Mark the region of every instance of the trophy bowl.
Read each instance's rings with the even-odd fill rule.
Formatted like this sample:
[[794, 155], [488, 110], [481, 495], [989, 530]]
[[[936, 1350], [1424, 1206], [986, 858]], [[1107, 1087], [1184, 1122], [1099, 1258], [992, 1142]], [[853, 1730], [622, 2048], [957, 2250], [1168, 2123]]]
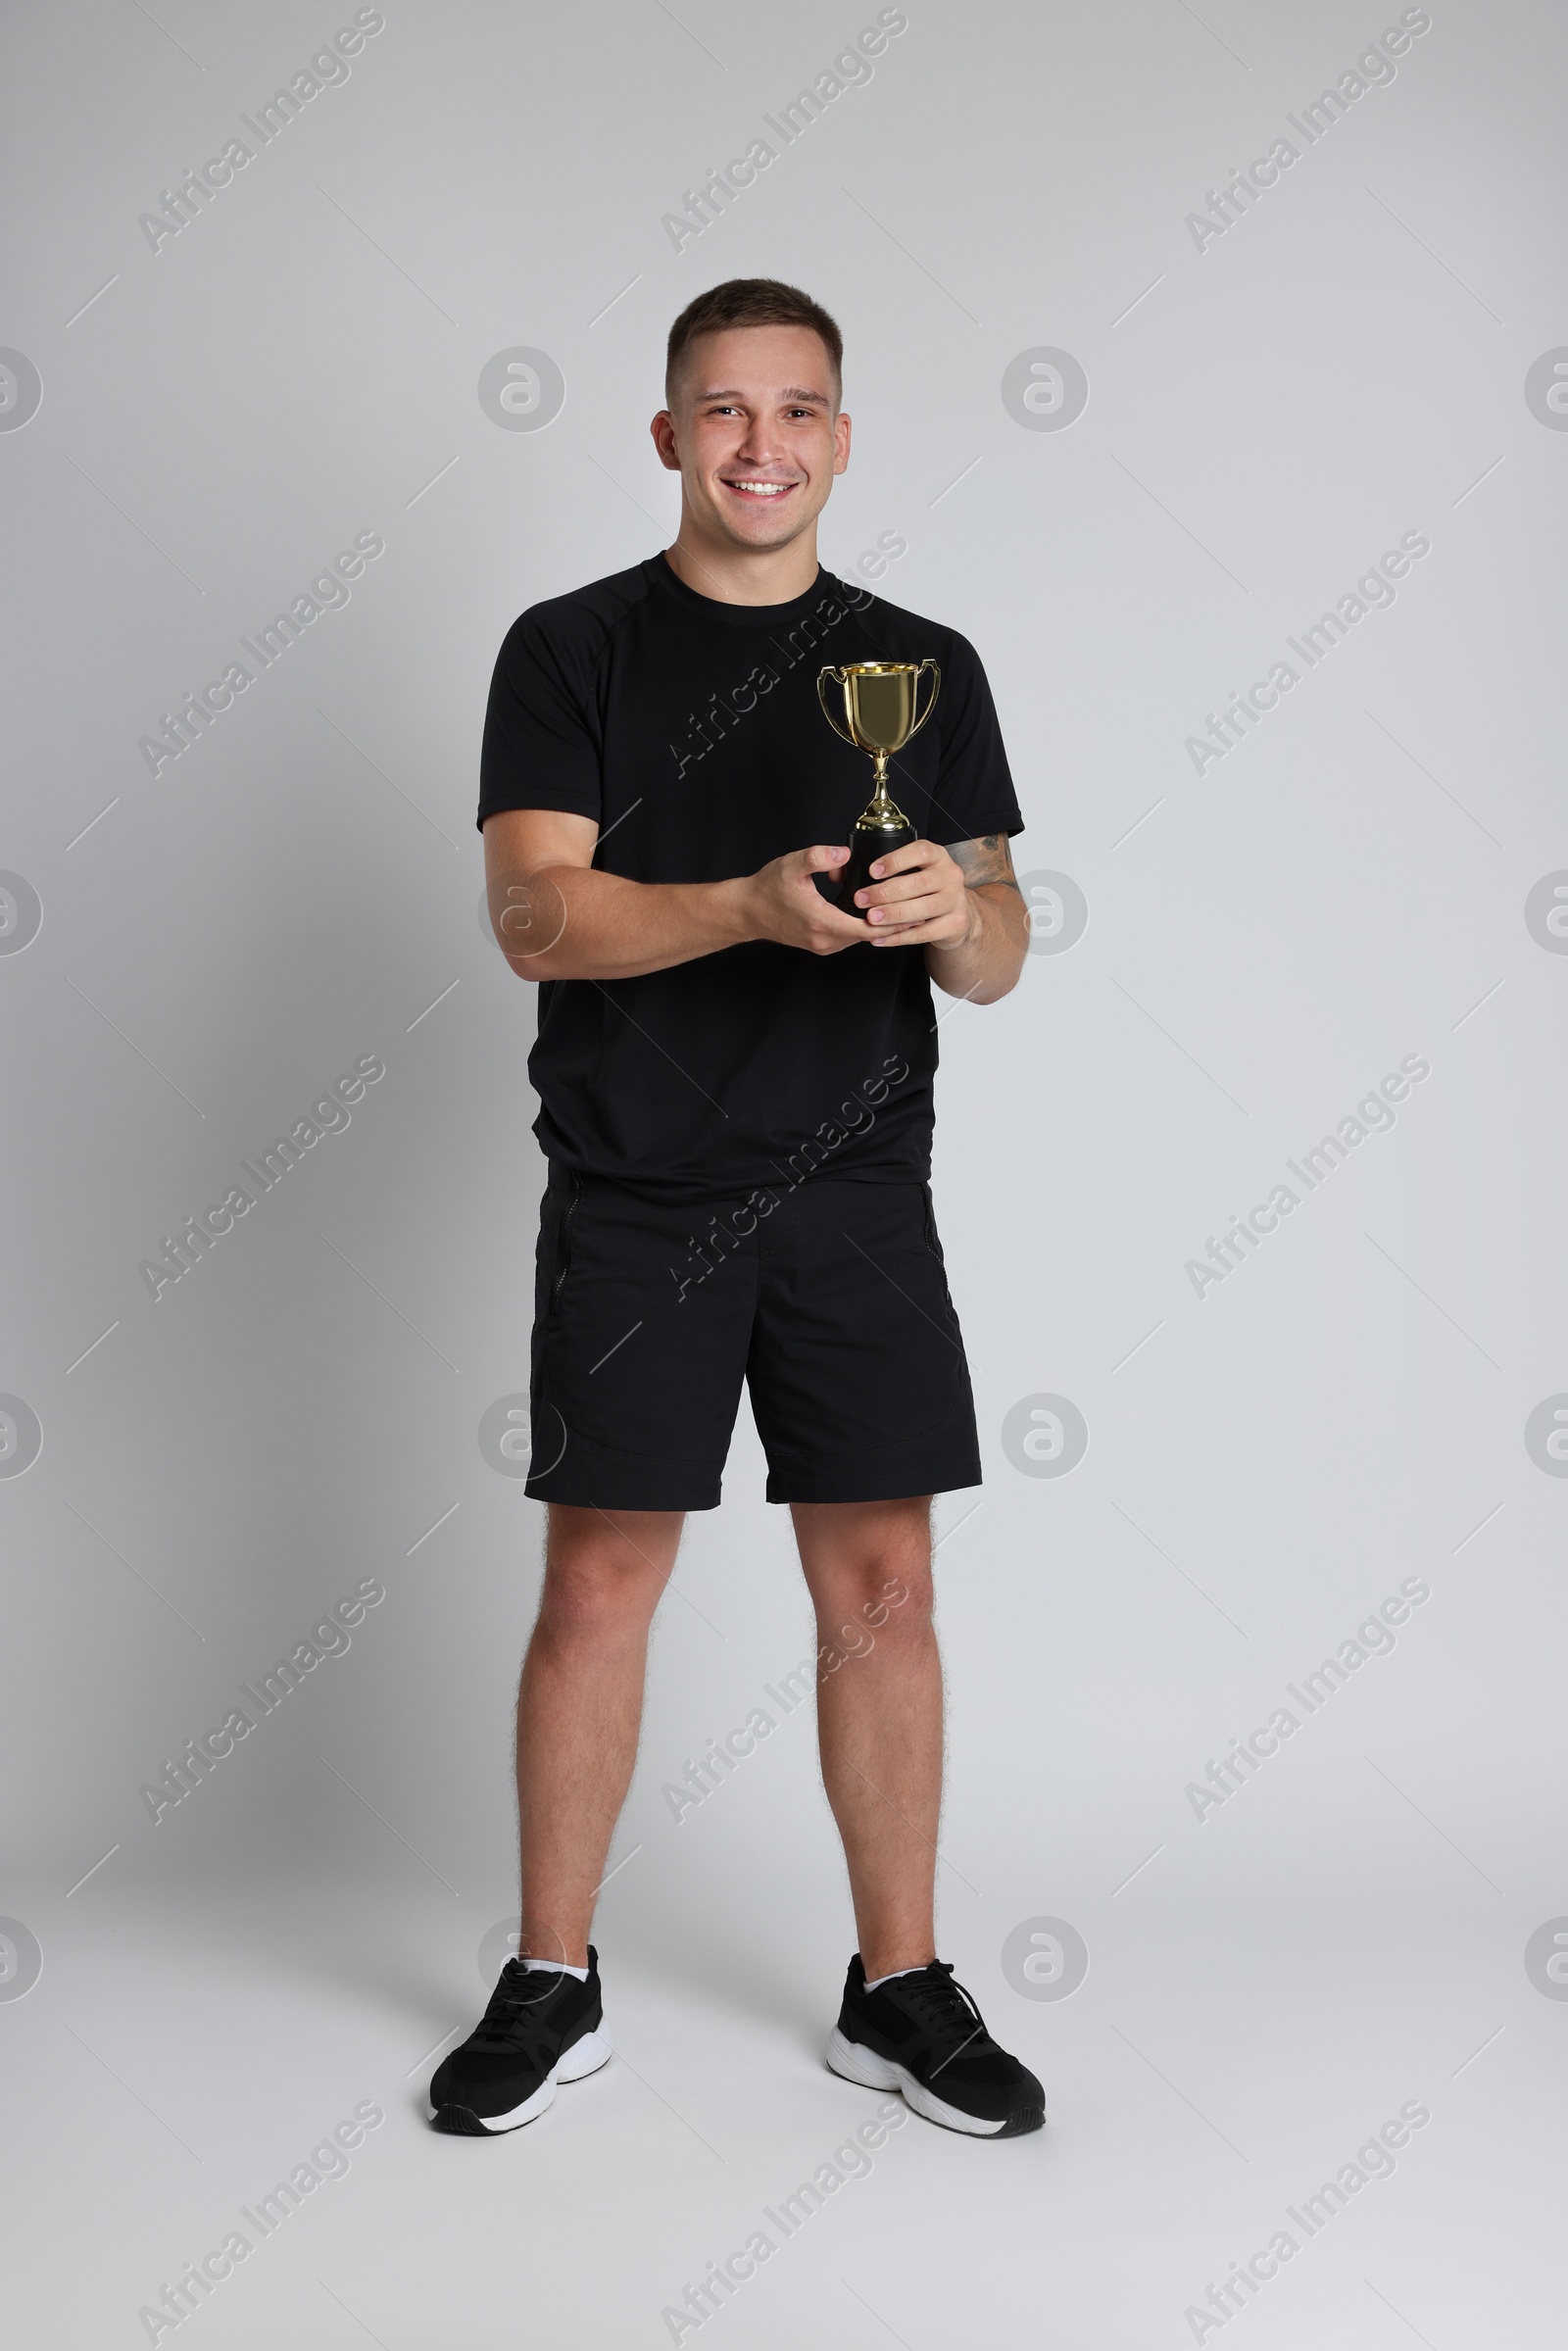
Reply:
[[[834, 877], [817, 876], [844, 910], [855, 913], [854, 894], [870, 883], [870, 867], [879, 857], [918, 838], [914, 828], [887, 793], [887, 764], [929, 718], [940, 689], [941, 673], [934, 658], [917, 662], [863, 662], [822, 667], [817, 678], [818, 701], [828, 721], [843, 739], [874, 759], [872, 798], [849, 833], [850, 860]], [[930, 691], [923, 710], [918, 710], [919, 681], [929, 671]]]

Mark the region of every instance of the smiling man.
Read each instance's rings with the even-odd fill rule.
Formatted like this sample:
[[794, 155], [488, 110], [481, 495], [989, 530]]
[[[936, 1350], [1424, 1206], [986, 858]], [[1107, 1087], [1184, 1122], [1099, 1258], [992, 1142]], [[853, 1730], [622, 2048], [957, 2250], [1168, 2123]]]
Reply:
[[[931, 1497], [982, 1478], [968, 1372], [933, 1215], [929, 1180], [937, 1043], [931, 990], [988, 1004], [1016, 984], [1028, 938], [1007, 843], [1022, 824], [988, 685], [966, 639], [831, 576], [816, 560], [817, 518], [851, 453], [838, 326], [808, 296], [771, 279], [742, 279], [700, 295], [673, 323], [655, 448], [681, 482], [680, 530], [663, 554], [525, 612], [505, 638], [490, 693], [479, 798], [492, 921], [513, 969], [539, 988], [535, 1132], [550, 1163], [536, 1257], [528, 1494], [549, 1504], [544, 1589], [518, 1694], [521, 1936], [476, 2032], [436, 2070], [430, 2119], [446, 2131], [488, 2134], [521, 2126], [610, 2054], [590, 1922], [636, 1754], [650, 1622], [674, 1564], [686, 1511], [713, 1509], [744, 1380], [768, 1461], [767, 1498], [789, 1506], [817, 1624], [819, 1739], [823, 1779], [843, 1841], [858, 1938], [827, 2062], [851, 2081], [899, 2090], [926, 2118], [971, 2135], [1014, 2135], [1040, 2127], [1045, 2101], [1036, 2078], [997, 2045], [934, 1941], [933, 1891], [942, 1776], [942, 1679], [931, 1616]], [[933, 719], [892, 762], [895, 797], [921, 838], [887, 857], [849, 908], [824, 896], [871, 784], [868, 761], [825, 724], [814, 688], [822, 664], [930, 658], [943, 675]]]

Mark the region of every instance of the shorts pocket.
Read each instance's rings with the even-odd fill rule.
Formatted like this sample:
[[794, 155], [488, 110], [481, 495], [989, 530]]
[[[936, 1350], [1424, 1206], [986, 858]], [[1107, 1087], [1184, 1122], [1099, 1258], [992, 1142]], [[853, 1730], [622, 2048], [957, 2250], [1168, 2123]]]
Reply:
[[572, 1172], [568, 1194], [564, 1203], [557, 1230], [547, 1305], [548, 1316], [552, 1323], [560, 1322], [563, 1297], [570, 1270], [574, 1229], [582, 1199], [583, 1179], [579, 1173]]
[[920, 1185], [924, 1211], [924, 1231], [926, 1248], [945, 1268], [945, 1259], [935, 1221], [933, 1197], [930, 1184], [926, 1182]]

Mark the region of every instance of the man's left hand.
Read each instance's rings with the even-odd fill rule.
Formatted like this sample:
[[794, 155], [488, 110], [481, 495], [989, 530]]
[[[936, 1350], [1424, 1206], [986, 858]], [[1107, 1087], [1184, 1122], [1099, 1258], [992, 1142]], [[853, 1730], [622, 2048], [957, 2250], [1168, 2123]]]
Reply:
[[871, 867], [872, 883], [855, 894], [855, 906], [866, 919], [872, 947], [952, 946], [972, 941], [979, 920], [962, 870], [947, 849], [923, 838], [888, 854]]

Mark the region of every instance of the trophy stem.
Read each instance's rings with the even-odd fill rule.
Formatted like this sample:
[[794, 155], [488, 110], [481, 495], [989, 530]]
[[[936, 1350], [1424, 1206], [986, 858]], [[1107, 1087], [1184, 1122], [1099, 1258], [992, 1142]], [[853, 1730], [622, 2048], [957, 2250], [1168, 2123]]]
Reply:
[[905, 825], [907, 821], [892, 800], [887, 789], [887, 763], [889, 755], [884, 749], [874, 753], [874, 789], [872, 798], [860, 820], [863, 825], [881, 827]]
[[871, 885], [870, 866], [880, 857], [916, 839], [915, 829], [887, 793], [887, 750], [879, 749], [874, 752], [874, 795], [850, 833], [850, 861], [839, 873], [839, 902], [848, 912], [859, 913], [854, 903], [854, 892]]

